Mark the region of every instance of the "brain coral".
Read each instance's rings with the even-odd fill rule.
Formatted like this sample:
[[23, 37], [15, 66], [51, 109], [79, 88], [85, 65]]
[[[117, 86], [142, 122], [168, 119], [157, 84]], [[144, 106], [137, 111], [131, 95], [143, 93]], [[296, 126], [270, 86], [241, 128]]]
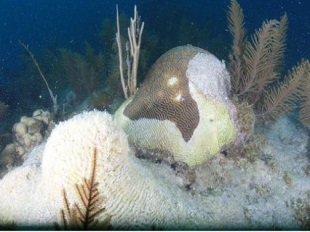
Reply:
[[235, 141], [238, 135], [238, 128], [236, 117], [236, 108], [228, 98], [230, 87], [230, 78], [224, 63], [218, 60], [215, 56], [204, 50], [193, 46], [181, 46], [170, 50], [161, 56], [151, 68], [144, 81], [134, 97], [127, 100], [118, 110], [115, 115], [128, 135], [130, 142], [148, 150], [160, 150], [169, 152], [176, 161], [180, 161], [192, 166], [200, 165]]
[[[177, 176], [169, 166], [162, 163], [154, 163], [137, 158], [129, 148], [125, 134], [108, 113], [96, 111], [80, 114], [56, 126], [46, 144], [32, 155], [42, 152], [42, 164], [27, 162], [10, 172], [0, 180], [0, 228], [30, 229], [24, 226], [39, 226], [31, 229], [54, 229], [54, 221], [59, 223], [60, 211], [64, 206], [61, 191], [65, 187], [71, 207], [77, 199], [73, 184], [80, 184], [82, 178], [89, 174], [94, 149], [97, 149], [97, 171], [98, 191], [106, 198], [102, 206], [106, 207], [106, 213], [112, 216], [112, 229], [205, 229], [267, 229], [271, 228], [290, 229], [303, 229], [299, 225], [300, 216], [306, 223], [309, 215], [302, 207], [309, 202], [310, 176], [306, 171], [309, 165], [307, 154], [308, 134], [286, 119], [278, 121], [266, 135], [267, 142], [261, 142], [263, 156], [268, 155], [269, 162], [264, 158], [251, 162], [243, 158], [236, 160], [220, 155], [196, 169], [196, 181], [191, 191], [180, 187]], [[104, 220], [106, 215], [102, 215], [98, 220]], [[302, 136], [296, 138], [296, 133]]]
[[[53, 227], [54, 222], [60, 222], [60, 211], [63, 207], [62, 189], [66, 190], [70, 203], [79, 202], [74, 185], [82, 182], [83, 178], [89, 176], [94, 148], [97, 148], [97, 174], [99, 183], [98, 190], [106, 199], [102, 207], [106, 207], [106, 213], [112, 216], [112, 228], [148, 229], [155, 228], [196, 228], [196, 221], [200, 220], [199, 226], [205, 226], [203, 222], [205, 213], [200, 213], [190, 194], [185, 192], [178, 188], [175, 182], [168, 178], [163, 178], [163, 173], [172, 174], [161, 166], [140, 160], [130, 152], [125, 134], [108, 113], [96, 111], [92, 111], [78, 115], [67, 121], [63, 122], [56, 126], [47, 142], [43, 154], [42, 165], [37, 167], [34, 165], [21, 167], [10, 173], [0, 181], [0, 192], [1, 196], [0, 207], [0, 225], [14, 222], [16, 226], [23, 225], [33, 225]], [[105, 216], [98, 220], [104, 220]]]

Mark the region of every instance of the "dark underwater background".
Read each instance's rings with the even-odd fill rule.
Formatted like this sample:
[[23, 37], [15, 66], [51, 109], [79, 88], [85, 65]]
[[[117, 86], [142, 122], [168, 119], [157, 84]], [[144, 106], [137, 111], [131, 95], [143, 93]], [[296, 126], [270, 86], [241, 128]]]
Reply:
[[[136, 3], [140, 15], [145, 23], [144, 35], [142, 39], [142, 47], [149, 41], [144, 41], [150, 35], [156, 38], [156, 43], [149, 52], [149, 56], [145, 71], [162, 54], [171, 48], [179, 45], [190, 44], [201, 47], [211, 52], [221, 59], [228, 60], [231, 43], [231, 37], [228, 30], [227, 11], [230, 0], [217, 1], [213, 0], [151, 0], [135, 1], [129, 0], [123, 1], [101, 0], [0, 0], [0, 100], [9, 106], [9, 113], [6, 117], [7, 123], [0, 125], [0, 134], [4, 131], [10, 131], [13, 123], [19, 120], [22, 115], [30, 116], [33, 111], [39, 108], [46, 109], [52, 105], [48, 92], [42, 80], [37, 73], [33, 74], [34, 63], [25, 61], [26, 53], [22, 46], [18, 43], [19, 39], [26, 44], [37, 59], [43, 70], [53, 91], [61, 98], [61, 92], [68, 91], [68, 83], [48, 78], [49, 67], [42, 62], [43, 50], [56, 51], [62, 48], [78, 53], [85, 53], [85, 42], [90, 45], [96, 53], [109, 51], [115, 37], [116, 28], [112, 28], [109, 33], [108, 41], [103, 41], [103, 21], [107, 19], [115, 23], [115, 5], [118, 4], [120, 14], [124, 13], [128, 18], [133, 16], [133, 8]], [[286, 50], [284, 73], [303, 58], [310, 59], [310, 21], [309, 17], [310, 1], [306, 0], [272, 0], [268, 1], [254, 0], [238, 0], [244, 11], [246, 27], [250, 35], [261, 26], [263, 21], [269, 19], [279, 19], [286, 12], [288, 16], [289, 24], [287, 36], [287, 52]], [[144, 72], [140, 72], [139, 77], [140, 83], [143, 78]], [[108, 73], [103, 78], [108, 78]], [[33, 73], [29, 70], [30, 65]]]

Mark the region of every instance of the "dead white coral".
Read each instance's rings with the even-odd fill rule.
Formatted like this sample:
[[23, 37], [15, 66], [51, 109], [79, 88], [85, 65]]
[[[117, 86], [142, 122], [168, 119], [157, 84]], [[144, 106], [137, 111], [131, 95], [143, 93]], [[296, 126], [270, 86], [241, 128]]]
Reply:
[[[199, 226], [203, 225], [203, 214], [198, 214], [197, 209], [193, 211], [191, 196], [188, 192], [184, 192], [171, 180], [162, 178], [164, 170], [160, 165], [156, 165], [139, 159], [130, 152], [126, 135], [114, 121], [112, 116], [105, 112], [93, 111], [78, 115], [67, 121], [60, 123], [53, 131], [46, 145], [43, 155], [42, 166], [36, 168], [32, 165], [20, 168], [5, 177], [0, 183], [0, 195], [5, 197], [0, 200], [0, 224], [14, 222], [18, 225], [31, 225], [35, 224], [53, 226], [53, 222], [61, 223], [60, 217], [60, 210], [64, 207], [62, 191], [65, 189], [70, 203], [79, 201], [74, 184], [80, 184], [84, 177], [89, 176], [94, 148], [97, 150], [97, 163], [96, 174], [99, 183], [98, 190], [106, 199], [103, 206], [107, 210], [100, 220], [104, 220], [106, 215], [111, 215], [113, 228], [129, 228], [133, 229], [144, 228], [196, 228], [194, 221], [200, 220]], [[27, 177], [27, 171], [37, 172], [36, 181], [29, 175], [30, 180], [21, 177], [17, 178], [20, 172]], [[20, 179], [23, 183], [15, 183], [15, 188], [10, 184], [11, 178]], [[25, 191], [27, 196], [17, 196]], [[5, 190], [10, 188], [10, 194]]]

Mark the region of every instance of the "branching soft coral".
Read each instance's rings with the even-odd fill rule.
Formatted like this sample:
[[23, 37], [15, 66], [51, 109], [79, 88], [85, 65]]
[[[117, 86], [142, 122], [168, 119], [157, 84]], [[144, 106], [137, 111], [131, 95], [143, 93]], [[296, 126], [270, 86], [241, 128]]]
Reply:
[[0, 102], [0, 120], [5, 116], [8, 109], [8, 105], [7, 105], [2, 102]]
[[[69, 230], [73, 229], [76, 230], [102, 229], [107, 229], [110, 225], [111, 216], [107, 216], [103, 221], [99, 223], [97, 219], [106, 209], [101, 207], [101, 206], [105, 199], [99, 191], [98, 186], [99, 184], [96, 179], [97, 152], [96, 148], [95, 148], [92, 161], [91, 173], [89, 178], [84, 178], [82, 184], [75, 184], [76, 193], [79, 196], [80, 202], [75, 202], [71, 207], [65, 190], [63, 190], [64, 208], [60, 211], [62, 221], [62, 225], [64, 229]], [[56, 229], [61, 229], [61, 225], [55, 223]]]
[[231, 4], [228, 13], [229, 29], [233, 37], [233, 41], [232, 50], [230, 56], [229, 70], [231, 74], [232, 84], [232, 96], [242, 101], [247, 101], [254, 108], [256, 115], [273, 119], [282, 114], [288, 112], [297, 107], [301, 99], [302, 101], [301, 108], [301, 120], [305, 121], [309, 120], [310, 111], [309, 102], [309, 91], [305, 90], [306, 83], [309, 83], [310, 76], [309, 61], [305, 59], [296, 66], [284, 77], [283, 81], [280, 81], [281, 77], [281, 69], [283, 65], [284, 54], [286, 46], [286, 34], [288, 22], [286, 13], [280, 20], [273, 20], [265, 21], [260, 29], [256, 30], [250, 41], [247, 40], [244, 24], [244, 17], [242, 9], [236, 0], [231, 0]]
[[74, 90], [75, 93], [79, 99], [82, 99], [94, 91], [99, 89], [102, 87], [103, 83], [104, 61], [102, 53], [96, 54], [92, 48], [91, 48], [89, 44], [86, 44], [86, 51], [85, 56], [70, 51], [65, 49], [61, 49], [61, 53], [63, 58], [63, 62], [65, 71], [70, 84]]
[[268, 91], [260, 103], [258, 107], [261, 116], [267, 116], [272, 118], [276, 118], [277, 116], [290, 111], [296, 108], [301, 99], [303, 99], [303, 102], [301, 112], [304, 117], [300, 117], [305, 121], [308, 113], [308, 119], [309, 121], [310, 109], [305, 106], [309, 105], [309, 90], [307, 93], [307, 82], [310, 82], [309, 64], [309, 60], [303, 60], [300, 64], [296, 66], [285, 76], [283, 81], [278, 83], [274, 86], [270, 87]]
[[305, 75], [307, 75], [308, 78], [304, 78], [303, 84], [299, 86], [300, 91], [300, 95], [301, 107], [299, 114], [299, 118], [303, 125], [310, 129], [310, 65], [309, 61], [307, 62], [304, 63], [306, 64], [303, 64], [307, 66], [307, 68], [305, 68], [307, 72]]
[[287, 26], [287, 15], [283, 16], [280, 21], [274, 20], [265, 21], [260, 29], [253, 34], [250, 41], [247, 40], [244, 25], [244, 18], [243, 11], [236, 0], [232, 0], [228, 15], [229, 23], [229, 28], [233, 37], [232, 51], [229, 58], [230, 58], [229, 69], [232, 76], [232, 90], [234, 95], [243, 100], [247, 100], [251, 104], [253, 104], [259, 100], [261, 94], [272, 81], [279, 78], [279, 73], [283, 58], [285, 47], [285, 41]]

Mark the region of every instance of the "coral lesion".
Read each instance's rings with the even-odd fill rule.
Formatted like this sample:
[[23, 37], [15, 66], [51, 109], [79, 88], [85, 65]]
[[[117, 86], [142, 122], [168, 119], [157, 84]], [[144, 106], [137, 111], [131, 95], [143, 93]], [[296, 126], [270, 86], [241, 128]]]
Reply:
[[[69, 200], [67, 193], [64, 188], [62, 192], [63, 198], [64, 208], [60, 210], [61, 224], [55, 223], [55, 227], [58, 229], [73, 230], [88, 230], [101, 229], [99, 230], [109, 229], [110, 227], [111, 216], [106, 214], [106, 208], [102, 207], [106, 199], [98, 189], [99, 184], [96, 179], [97, 151], [95, 147], [92, 160], [91, 175], [87, 178], [83, 178], [82, 184], [76, 184], [74, 185], [76, 193], [79, 199], [79, 201], [72, 204]], [[103, 215], [106, 217], [102, 220]]]

